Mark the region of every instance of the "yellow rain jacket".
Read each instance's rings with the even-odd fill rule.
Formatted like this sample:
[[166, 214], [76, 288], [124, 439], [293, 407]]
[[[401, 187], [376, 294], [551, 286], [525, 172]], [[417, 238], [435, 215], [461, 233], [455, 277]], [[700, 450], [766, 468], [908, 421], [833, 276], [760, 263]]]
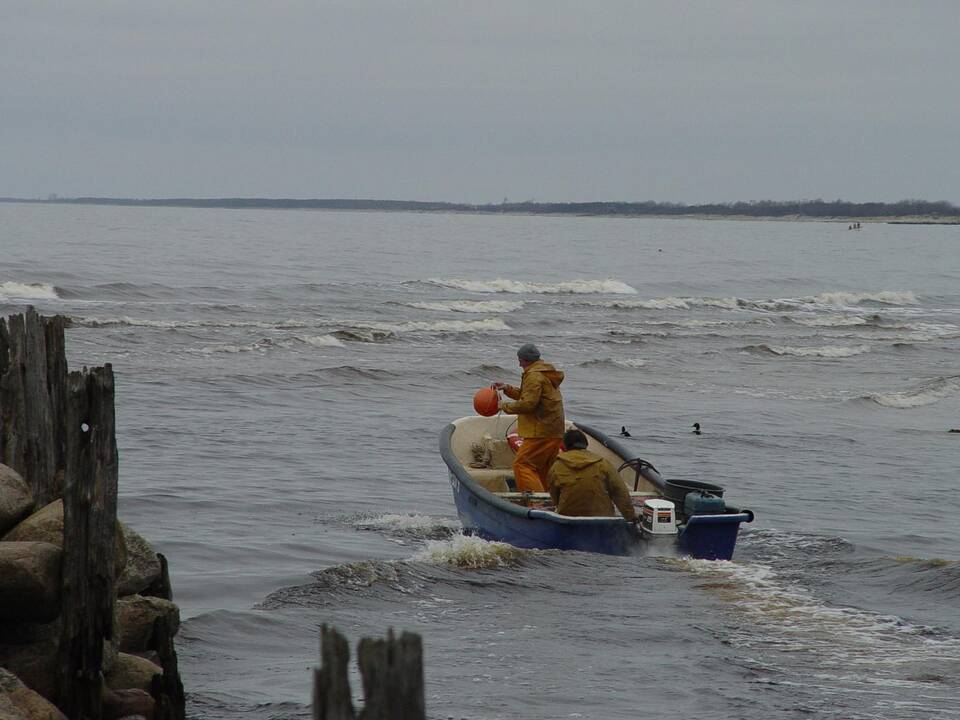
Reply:
[[626, 520], [633, 521], [637, 518], [627, 488], [610, 463], [599, 456], [583, 448], [559, 453], [549, 473], [549, 490], [559, 514], [570, 516], [615, 516], [614, 504]]
[[563, 405], [559, 387], [565, 375], [553, 366], [538, 359], [524, 370], [520, 387], [506, 385], [503, 389], [504, 394], [518, 402], [501, 402], [500, 409], [505, 413], [518, 415], [517, 433], [523, 438], [562, 438], [565, 429]]

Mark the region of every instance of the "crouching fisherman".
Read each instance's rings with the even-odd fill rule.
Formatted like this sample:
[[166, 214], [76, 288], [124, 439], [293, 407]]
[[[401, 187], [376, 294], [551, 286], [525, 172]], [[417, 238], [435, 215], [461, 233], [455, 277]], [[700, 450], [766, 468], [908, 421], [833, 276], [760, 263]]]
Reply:
[[615, 515], [614, 505], [628, 522], [637, 522], [637, 516], [626, 487], [611, 464], [598, 455], [587, 450], [588, 441], [583, 432], [572, 428], [563, 435], [564, 451], [560, 453], [549, 472], [549, 489], [558, 514], [570, 516], [596, 516], [609, 517]]
[[526, 343], [519, 348], [517, 353], [519, 365], [523, 370], [520, 388], [498, 382], [491, 385], [517, 402], [500, 401], [500, 409], [505, 413], [518, 415], [517, 432], [523, 441], [519, 448], [513, 464], [515, 481], [518, 491], [543, 492], [547, 489], [547, 475], [561, 447], [564, 428], [564, 412], [562, 398], [559, 388], [565, 374], [540, 359], [540, 353], [534, 344]]

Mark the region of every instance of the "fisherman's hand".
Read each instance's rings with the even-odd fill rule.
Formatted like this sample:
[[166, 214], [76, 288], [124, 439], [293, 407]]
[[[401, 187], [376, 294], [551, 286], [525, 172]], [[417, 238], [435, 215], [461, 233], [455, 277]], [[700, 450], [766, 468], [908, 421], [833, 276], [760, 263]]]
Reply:
[[493, 382], [490, 387], [495, 390], [499, 391], [506, 387], [506, 383], [500, 382]]

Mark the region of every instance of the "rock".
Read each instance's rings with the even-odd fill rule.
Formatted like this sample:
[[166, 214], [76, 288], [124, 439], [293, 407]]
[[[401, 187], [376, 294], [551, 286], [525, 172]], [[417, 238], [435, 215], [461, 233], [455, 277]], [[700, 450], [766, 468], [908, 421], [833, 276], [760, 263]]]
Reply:
[[45, 623], [31, 622], [20, 620], [0, 620], [0, 644], [28, 644], [45, 641], [55, 642], [59, 639], [61, 631], [60, 617], [58, 616], [54, 621]]
[[116, 720], [123, 718], [141, 717], [147, 720], [153, 720], [155, 709], [155, 702], [151, 695], [146, 691], [135, 689], [113, 690], [105, 688], [103, 698], [103, 720]]
[[146, 589], [160, 577], [161, 569], [160, 560], [148, 541], [135, 531], [124, 524], [120, 523], [127, 552], [126, 557], [126, 563], [117, 583], [117, 595], [122, 596], [138, 593]]
[[[2, 538], [3, 541], [38, 541], [50, 543], [62, 548], [63, 542], [64, 513], [63, 500], [59, 499], [48, 504], [19, 523]], [[119, 530], [119, 520], [116, 545], [116, 561], [115, 566], [117, 573], [121, 573], [126, 563], [126, 545], [122, 534]]]
[[14, 542], [33, 541], [50, 543], [62, 548], [63, 540], [63, 500], [57, 500], [40, 509], [23, 520], [7, 533], [2, 539], [6, 541]]
[[107, 687], [114, 690], [133, 689], [139, 689], [149, 692], [154, 675], [163, 673], [162, 668], [146, 659], [133, 655], [120, 652], [110, 672], [105, 675]]
[[179, 609], [173, 602], [159, 598], [133, 595], [119, 598], [116, 603], [115, 639], [121, 652], [135, 652], [153, 649], [155, 645], [153, 629], [154, 621], [161, 616], [168, 617], [175, 632], [179, 625]]
[[[27, 720], [66, 720], [66, 716], [54, 705], [37, 693], [24, 685], [16, 676], [0, 667], [0, 717], [4, 720], [8, 718], [23, 718]], [[1, 700], [5, 697], [9, 702], [7, 714], [4, 713], [5, 707]]]
[[11, 528], [30, 514], [33, 507], [34, 501], [30, 488], [17, 472], [5, 465], [0, 464], [0, 537]]
[[58, 546], [44, 542], [0, 542], [0, 619], [48, 622], [55, 619], [60, 612], [61, 550]]
[[9, 696], [0, 689], [0, 720], [29, 720], [13, 703]]
[[57, 698], [56, 678], [57, 674], [57, 644], [45, 642], [28, 645], [0, 645], [0, 668], [5, 668], [17, 676], [22, 683], [42, 696], [55, 702]]

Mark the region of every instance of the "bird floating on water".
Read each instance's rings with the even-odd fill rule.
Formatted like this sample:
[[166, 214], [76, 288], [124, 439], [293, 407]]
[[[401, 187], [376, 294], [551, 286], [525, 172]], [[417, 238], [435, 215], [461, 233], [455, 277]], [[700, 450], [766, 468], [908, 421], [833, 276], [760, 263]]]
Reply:
[[620, 431], [619, 436], [624, 437], [631, 437], [631, 433], [623, 426], [621, 427], [621, 433]]
[[691, 426], [695, 429], [692, 430], [693, 434], [701, 435], [702, 434], [700, 425], [697, 421]]

